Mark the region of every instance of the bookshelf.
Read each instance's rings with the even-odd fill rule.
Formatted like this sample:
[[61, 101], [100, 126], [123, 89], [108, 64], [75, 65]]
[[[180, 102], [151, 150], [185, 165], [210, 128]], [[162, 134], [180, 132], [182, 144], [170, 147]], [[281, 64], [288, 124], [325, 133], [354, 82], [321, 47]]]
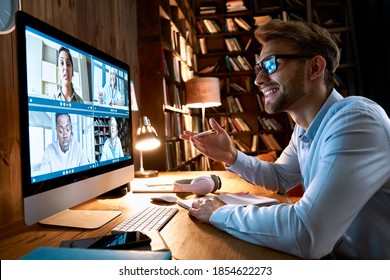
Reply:
[[195, 30], [195, 17], [191, 6], [188, 0], [160, 0], [158, 1], [137, 1], [138, 45], [140, 77], [140, 115], [148, 116], [152, 125], [156, 130], [162, 144], [158, 149], [143, 153], [145, 168], [163, 171], [190, 170], [200, 170], [203, 157], [194, 150], [189, 143], [179, 139], [180, 133], [185, 129], [199, 131], [200, 125], [200, 113], [185, 106], [185, 82], [193, 77], [196, 72], [195, 50], [197, 46], [197, 40]]
[[193, 5], [196, 21], [197, 37], [200, 45], [197, 57], [198, 75], [202, 77], [218, 77], [223, 85], [221, 92], [222, 107], [206, 110], [206, 116], [215, 118], [227, 129], [238, 149], [249, 154], [256, 154], [265, 153], [273, 150], [279, 152], [288, 144], [294, 125], [288, 115], [283, 113], [271, 115], [264, 112], [262, 94], [254, 84], [253, 66], [262, 47], [254, 37], [254, 31], [257, 25], [270, 18], [279, 18], [285, 20], [302, 20], [317, 23], [327, 28], [341, 48], [341, 61], [338, 69], [335, 84], [336, 89], [345, 96], [350, 95], [363, 95], [362, 89], [353, 22], [350, 0], [249, 0], [239, 1], [217, 0], [194, 0]]

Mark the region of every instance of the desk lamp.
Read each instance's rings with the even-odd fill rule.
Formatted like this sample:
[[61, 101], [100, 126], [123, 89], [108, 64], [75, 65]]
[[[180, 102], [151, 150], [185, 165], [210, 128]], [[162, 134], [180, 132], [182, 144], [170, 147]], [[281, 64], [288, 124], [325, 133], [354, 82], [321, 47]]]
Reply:
[[158, 138], [157, 134], [155, 130], [151, 125], [150, 121], [147, 116], [143, 116], [141, 124], [137, 131], [136, 142], [135, 148], [140, 151], [140, 170], [135, 172], [135, 177], [154, 177], [158, 175], [158, 170], [145, 170], [143, 167], [143, 151], [146, 151], [154, 149], [160, 146], [160, 142]]
[[205, 115], [205, 108], [212, 107], [216, 107], [221, 105], [220, 92], [220, 88], [219, 79], [215, 77], [199, 77], [187, 81], [185, 85], [186, 103], [187, 107], [192, 108], [202, 108], [202, 131], [206, 130]]

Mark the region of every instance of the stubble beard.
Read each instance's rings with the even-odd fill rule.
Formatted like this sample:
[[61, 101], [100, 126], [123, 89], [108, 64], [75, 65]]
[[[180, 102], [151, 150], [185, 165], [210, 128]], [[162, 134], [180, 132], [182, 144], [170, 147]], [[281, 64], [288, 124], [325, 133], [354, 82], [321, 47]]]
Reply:
[[298, 71], [294, 76], [290, 78], [288, 82], [283, 85], [279, 85], [279, 89], [278, 96], [271, 102], [265, 102], [265, 110], [268, 114], [272, 114], [289, 111], [287, 109], [305, 94], [303, 80], [303, 73]]

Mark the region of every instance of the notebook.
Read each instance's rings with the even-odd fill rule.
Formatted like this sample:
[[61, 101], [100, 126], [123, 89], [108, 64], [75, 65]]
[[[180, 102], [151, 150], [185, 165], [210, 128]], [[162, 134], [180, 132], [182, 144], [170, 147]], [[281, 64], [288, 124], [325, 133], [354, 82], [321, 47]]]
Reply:
[[[219, 194], [215, 196], [227, 204], [231, 205], [244, 206], [250, 205], [265, 206], [274, 205], [279, 203], [280, 201], [276, 199], [263, 196], [254, 195], [250, 194], [232, 193], [225, 194]], [[186, 209], [191, 208], [192, 203], [197, 200], [203, 198], [195, 198], [197, 199], [177, 200], [177, 204]], [[208, 199], [213, 196], [207, 196], [202, 199]]]
[[169, 179], [155, 178], [151, 178], [153, 179], [143, 180], [135, 180], [131, 181], [131, 191], [134, 193], [170, 193], [174, 192], [173, 187], [173, 180]]

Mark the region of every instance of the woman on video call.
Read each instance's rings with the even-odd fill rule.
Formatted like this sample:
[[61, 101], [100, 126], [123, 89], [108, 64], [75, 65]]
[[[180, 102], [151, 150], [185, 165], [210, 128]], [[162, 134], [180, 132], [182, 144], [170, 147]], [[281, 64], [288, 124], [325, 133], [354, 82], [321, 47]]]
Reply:
[[58, 92], [54, 96], [55, 100], [71, 102], [84, 103], [82, 99], [75, 91], [73, 87], [72, 81], [73, 75], [73, 61], [69, 49], [64, 47], [60, 47], [58, 54], [58, 68], [59, 76], [61, 79], [61, 84]]

